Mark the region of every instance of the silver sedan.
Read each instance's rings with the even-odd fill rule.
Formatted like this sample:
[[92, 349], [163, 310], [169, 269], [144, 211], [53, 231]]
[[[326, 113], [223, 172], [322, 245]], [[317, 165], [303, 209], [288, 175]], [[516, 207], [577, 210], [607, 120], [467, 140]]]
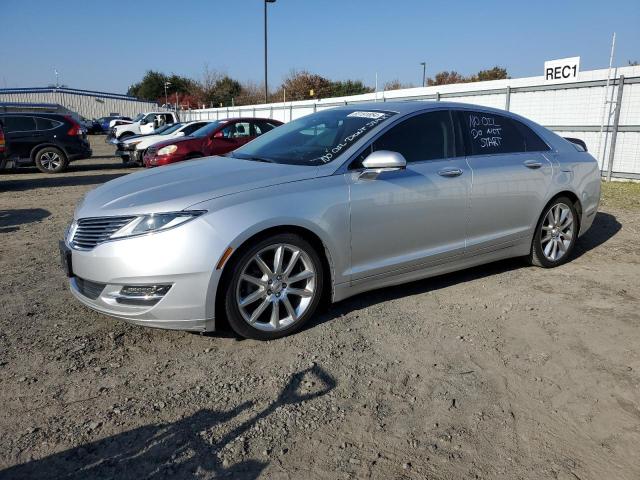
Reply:
[[600, 173], [595, 159], [581, 146], [568, 141], [529, 120], [504, 111], [456, 103], [434, 102], [386, 102], [354, 105], [320, 111], [277, 128], [225, 156], [200, 159], [129, 175], [109, 182], [88, 193], [76, 209], [74, 218], [60, 246], [73, 295], [88, 307], [139, 325], [210, 332], [223, 316], [238, 335], [258, 339], [274, 339], [298, 330], [312, 317], [321, 301], [336, 302], [364, 291], [412, 281], [510, 257], [526, 256], [532, 264], [545, 268], [558, 266], [570, 259], [576, 240], [592, 225], [600, 200]]

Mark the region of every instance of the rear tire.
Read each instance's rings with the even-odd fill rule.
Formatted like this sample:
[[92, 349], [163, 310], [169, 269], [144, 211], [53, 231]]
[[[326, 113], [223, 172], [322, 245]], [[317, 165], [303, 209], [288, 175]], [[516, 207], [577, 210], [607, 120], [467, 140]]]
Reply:
[[41, 172], [50, 174], [63, 172], [68, 167], [68, 160], [63, 151], [55, 147], [44, 147], [35, 154], [35, 165]]
[[544, 268], [552, 268], [566, 263], [572, 254], [579, 231], [579, 218], [573, 202], [568, 197], [558, 197], [546, 206], [540, 218], [535, 232], [529, 257], [529, 263]]
[[224, 309], [229, 324], [236, 334], [242, 337], [258, 340], [271, 340], [283, 337], [299, 330], [314, 314], [321, 299], [324, 278], [323, 265], [318, 253], [305, 239], [295, 234], [284, 233], [268, 237], [243, 251], [227, 265], [226, 270], [229, 274], [226, 278], [222, 291], [224, 295]]

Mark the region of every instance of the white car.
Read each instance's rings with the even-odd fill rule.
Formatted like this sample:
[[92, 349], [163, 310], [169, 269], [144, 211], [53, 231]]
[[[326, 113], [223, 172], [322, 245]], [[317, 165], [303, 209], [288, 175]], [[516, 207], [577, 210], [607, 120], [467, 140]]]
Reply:
[[140, 114], [134, 119], [132, 123], [121, 125], [117, 125], [112, 128], [106, 140], [109, 143], [117, 143], [118, 140], [122, 140], [128, 137], [142, 134], [144, 135], [153, 133], [158, 129], [166, 125], [178, 123], [179, 119], [177, 113], [173, 112], [149, 112]]
[[179, 123], [168, 125], [160, 129], [156, 133], [148, 135], [140, 135], [132, 136], [118, 142], [115, 154], [121, 157], [124, 163], [141, 163], [145, 152], [149, 147], [160, 141], [178, 137], [188, 136], [197, 130], [211, 123], [210, 121], [192, 121], [194, 122]]

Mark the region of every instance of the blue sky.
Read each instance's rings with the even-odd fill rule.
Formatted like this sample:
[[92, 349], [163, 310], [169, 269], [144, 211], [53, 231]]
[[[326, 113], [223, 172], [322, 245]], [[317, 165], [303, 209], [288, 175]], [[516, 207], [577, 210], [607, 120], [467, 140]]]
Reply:
[[[279, 0], [269, 6], [269, 84], [275, 87], [291, 69], [306, 69], [333, 79], [359, 79], [373, 87], [376, 71], [381, 83], [394, 79], [420, 84], [422, 73], [420, 61], [427, 61], [427, 75], [443, 70], [456, 70], [466, 75], [497, 64], [507, 68], [511, 77], [541, 75], [544, 60], [581, 55], [581, 70], [607, 67], [612, 31], [617, 31], [616, 65], [626, 65], [629, 59], [640, 60], [640, 0], [597, 1], [454, 1], [442, 2], [414, 0]], [[0, 87], [43, 86], [55, 82], [54, 67], [60, 72], [61, 82], [73, 87], [123, 93], [149, 69], [200, 78], [205, 65], [242, 80], [263, 81], [263, 0], [190, 0], [182, 1], [114, 0], [98, 2], [91, 0], [0, 0], [0, 43], [3, 57], [0, 63]]]

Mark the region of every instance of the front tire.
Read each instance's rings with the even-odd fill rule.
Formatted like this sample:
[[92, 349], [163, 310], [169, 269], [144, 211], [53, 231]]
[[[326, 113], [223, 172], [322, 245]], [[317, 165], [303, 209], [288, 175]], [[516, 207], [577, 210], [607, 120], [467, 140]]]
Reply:
[[68, 160], [63, 151], [55, 147], [45, 147], [37, 152], [35, 156], [35, 165], [41, 172], [50, 174], [63, 172], [68, 167]]
[[237, 259], [227, 266], [228, 271], [232, 272], [224, 288], [224, 309], [231, 328], [240, 336], [258, 340], [270, 340], [280, 338], [299, 330], [314, 314], [321, 299], [324, 276], [322, 262], [317, 252], [306, 240], [296, 234], [278, 234], [265, 239], [241, 253]]
[[531, 264], [545, 268], [552, 268], [566, 263], [570, 257], [575, 245], [579, 230], [579, 218], [572, 201], [566, 197], [559, 197], [547, 205], [538, 223], [535, 233], [529, 258]]

